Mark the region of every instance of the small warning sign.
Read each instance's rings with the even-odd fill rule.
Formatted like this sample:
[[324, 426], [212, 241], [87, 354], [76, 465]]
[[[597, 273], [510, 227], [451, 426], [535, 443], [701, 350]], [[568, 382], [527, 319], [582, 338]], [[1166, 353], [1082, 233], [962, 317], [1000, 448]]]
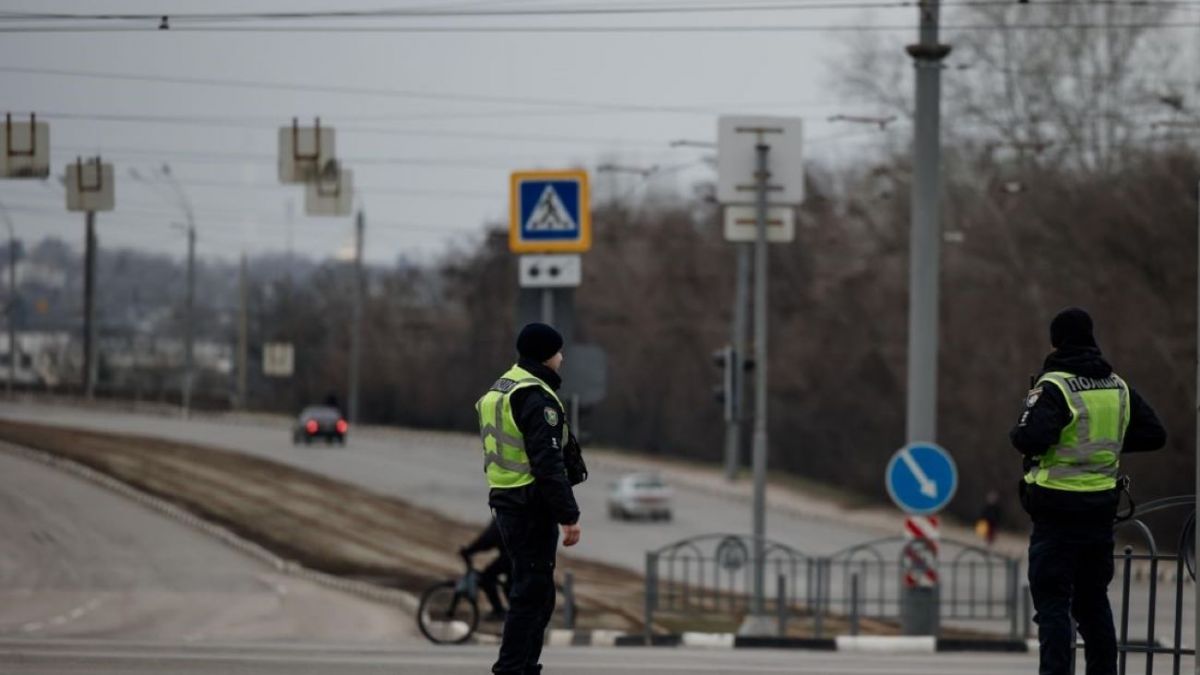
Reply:
[[519, 253], [581, 252], [588, 250], [591, 242], [588, 185], [586, 172], [577, 170], [559, 171], [515, 172], [511, 178], [510, 250]]

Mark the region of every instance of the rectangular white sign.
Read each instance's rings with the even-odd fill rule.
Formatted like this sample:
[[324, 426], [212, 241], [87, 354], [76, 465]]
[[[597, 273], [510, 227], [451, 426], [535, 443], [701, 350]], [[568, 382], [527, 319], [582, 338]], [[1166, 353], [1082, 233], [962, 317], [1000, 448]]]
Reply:
[[582, 280], [581, 255], [522, 255], [519, 259], [519, 283], [522, 288], [555, 288], [576, 287], [580, 285]]
[[353, 172], [348, 169], [340, 169], [333, 180], [328, 180], [324, 178], [317, 179], [305, 185], [305, 213], [309, 216], [322, 216], [335, 217], [351, 215], [353, 203]]
[[50, 171], [50, 152], [49, 125], [44, 122], [13, 122], [10, 117], [5, 120], [3, 129], [0, 133], [0, 178], [48, 178]]
[[112, 211], [115, 206], [115, 190], [113, 165], [109, 163], [102, 163], [93, 159], [85, 161], [79, 160], [67, 165], [65, 177], [66, 197], [66, 207], [69, 212], [93, 212]]
[[262, 363], [264, 375], [275, 377], [289, 377], [293, 375], [294, 369], [294, 349], [292, 343], [264, 343], [263, 348]]
[[320, 126], [300, 127], [294, 120], [291, 126], [280, 127], [278, 132], [279, 146], [279, 178], [282, 183], [305, 183], [315, 179], [326, 164], [336, 158], [335, 132], [333, 128]]
[[804, 201], [804, 182], [802, 134], [802, 120], [795, 118], [732, 116], [721, 116], [718, 125], [718, 175], [717, 200], [725, 204], [752, 204], [756, 202], [758, 159], [757, 146], [761, 143], [767, 146], [768, 202], [775, 205], [794, 205]]
[[[757, 238], [757, 228], [756, 207], [736, 205], [725, 207], [724, 222], [725, 240], [733, 242], [754, 242]], [[773, 243], [785, 243], [793, 241], [795, 237], [795, 215], [793, 207], [787, 206], [768, 207], [767, 216], [767, 241]]]

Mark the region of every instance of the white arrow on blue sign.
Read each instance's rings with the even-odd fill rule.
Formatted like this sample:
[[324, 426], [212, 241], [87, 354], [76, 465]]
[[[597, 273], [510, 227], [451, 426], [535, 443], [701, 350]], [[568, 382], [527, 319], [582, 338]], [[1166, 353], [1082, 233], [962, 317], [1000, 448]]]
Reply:
[[889, 495], [898, 507], [911, 515], [928, 515], [936, 513], [945, 507], [955, 494], [958, 477], [955, 463], [946, 450], [933, 443], [915, 443], [904, 447], [895, 453], [888, 464], [885, 475], [886, 484]]

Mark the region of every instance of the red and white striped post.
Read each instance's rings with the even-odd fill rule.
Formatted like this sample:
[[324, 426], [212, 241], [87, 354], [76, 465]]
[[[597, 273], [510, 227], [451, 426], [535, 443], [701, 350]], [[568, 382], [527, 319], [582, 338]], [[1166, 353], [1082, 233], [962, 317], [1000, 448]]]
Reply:
[[906, 539], [909, 543], [905, 547], [903, 561], [905, 572], [904, 578], [906, 587], [910, 589], [919, 588], [936, 588], [940, 582], [937, 567], [939, 548], [938, 542], [940, 534], [939, 520], [937, 516], [907, 516], [904, 529]]

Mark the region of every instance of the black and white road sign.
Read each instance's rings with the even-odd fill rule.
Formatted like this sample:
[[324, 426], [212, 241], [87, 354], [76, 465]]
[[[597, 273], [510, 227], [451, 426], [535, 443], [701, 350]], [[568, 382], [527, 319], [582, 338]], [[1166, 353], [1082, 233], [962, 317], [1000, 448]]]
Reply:
[[581, 265], [581, 255], [524, 255], [519, 257], [519, 283], [522, 288], [562, 288], [579, 286], [582, 278]]

